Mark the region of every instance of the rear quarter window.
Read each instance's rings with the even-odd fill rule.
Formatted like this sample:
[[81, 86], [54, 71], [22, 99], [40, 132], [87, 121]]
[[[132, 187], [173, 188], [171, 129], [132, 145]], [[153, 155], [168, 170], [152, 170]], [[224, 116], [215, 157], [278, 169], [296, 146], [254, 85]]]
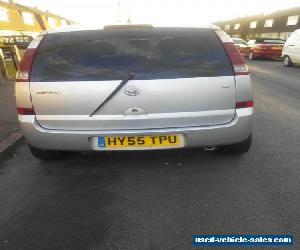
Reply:
[[147, 80], [154, 79], [189, 78], [194, 77], [210, 77], [232, 75], [232, 67], [225, 51], [221, 43], [214, 32], [208, 29], [172, 28], [152, 28], [154, 29], [109, 30], [88, 31], [57, 33], [47, 35], [39, 47], [33, 65], [31, 75], [31, 81], [91, 81], [120, 80], [126, 78], [129, 73], [135, 73], [135, 79]]

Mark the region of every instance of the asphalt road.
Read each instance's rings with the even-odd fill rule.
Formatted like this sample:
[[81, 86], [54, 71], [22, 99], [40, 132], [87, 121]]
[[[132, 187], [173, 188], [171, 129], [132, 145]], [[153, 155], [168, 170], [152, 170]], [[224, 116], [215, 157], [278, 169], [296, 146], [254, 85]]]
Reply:
[[[255, 114], [253, 147], [249, 153], [241, 157], [223, 156], [197, 149], [173, 151], [139, 152], [80, 155], [68, 160], [44, 163], [32, 157], [24, 143], [18, 146], [15, 151], [0, 161], [0, 249], [166, 249], [193, 249], [191, 242], [191, 234], [293, 234], [297, 244], [287, 249], [300, 249], [300, 86], [300, 68], [283, 68], [280, 62], [272, 61], [249, 62], [254, 86], [256, 112]], [[264, 249], [285, 249], [281, 248], [267, 247]]]

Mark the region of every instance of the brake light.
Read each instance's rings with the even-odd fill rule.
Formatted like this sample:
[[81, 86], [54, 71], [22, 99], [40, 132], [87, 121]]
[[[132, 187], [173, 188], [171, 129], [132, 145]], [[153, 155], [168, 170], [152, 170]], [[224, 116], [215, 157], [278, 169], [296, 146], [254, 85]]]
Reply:
[[224, 31], [220, 30], [215, 30], [216, 33], [218, 37], [222, 43], [229, 58], [233, 67], [234, 75], [248, 75], [249, 73], [248, 68], [245, 61], [243, 57], [238, 49], [227, 34]]
[[247, 100], [249, 101], [244, 101], [236, 102], [236, 109], [245, 108], [249, 108], [254, 106], [254, 104], [253, 100]]
[[22, 107], [18, 107], [17, 110], [18, 114], [21, 115], [35, 115], [35, 113], [33, 107], [29, 108]]
[[43, 38], [43, 36], [39, 35], [36, 39], [32, 41], [26, 50], [19, 65], [18, 72], [17, 71], [16, 81], [19, 82], [25, 82], [29, 81], [30, 77], [31, 69], [32, 69], [32, 65], [36, 51], [41, 42]]

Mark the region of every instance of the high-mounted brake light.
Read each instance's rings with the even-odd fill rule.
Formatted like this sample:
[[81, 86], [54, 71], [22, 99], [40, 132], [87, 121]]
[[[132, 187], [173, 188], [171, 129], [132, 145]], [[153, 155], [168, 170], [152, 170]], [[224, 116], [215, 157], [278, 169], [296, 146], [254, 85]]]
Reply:
[[231, 39], [224, 31], [220, 30], [215, 30], [216, 33], [222, 43], [229, 58], [231, 62], [233, 69], [235, 75], [248, 75], [249, 73], [248, 68], [244, 59], [240, 52]]
[[104, 26], [103, 30], [110, 30], [127, 29], [151, 29], [154, 27], [150, 24], [131, 24], [123, 25], [125, 24], [121, 25], [123, 24], [119, 25], [108, 25]]
[[32, 41], [26, 50], [19, 65], [19, 66], [16, 79], [17, 82], [25, 82], [29, 81], [32, 65], [36, 51], [41, 42], [43, 38], [43, 36], [41, 35], [36, 38], [36, 39]]

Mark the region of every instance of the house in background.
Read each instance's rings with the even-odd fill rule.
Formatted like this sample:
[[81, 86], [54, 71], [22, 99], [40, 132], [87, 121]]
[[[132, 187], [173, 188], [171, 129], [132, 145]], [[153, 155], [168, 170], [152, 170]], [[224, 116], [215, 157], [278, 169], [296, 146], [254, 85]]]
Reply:
[[246, 39], [257, 37], [280, 38], [286, 40], [293, 31], [300, 28], [300, 7], [297, 7], [278, 11], [265, 15], [258, 15], [242, 17], [230, 20], [222, 21], [214, 23], [221, 28], [226, 32], [232, 37], [237, 37], [241, 38]]
[[0, 0], [0, 36], [13, 36], [24, 35], [35, 36], [42, 31], [51, 28], [67, 25], [73, 24], [74, 22], [58, 15], [56, 15], [46, 11], [42, 11], [36, 8], [26, 6], [16, 3], [12, 0]]

